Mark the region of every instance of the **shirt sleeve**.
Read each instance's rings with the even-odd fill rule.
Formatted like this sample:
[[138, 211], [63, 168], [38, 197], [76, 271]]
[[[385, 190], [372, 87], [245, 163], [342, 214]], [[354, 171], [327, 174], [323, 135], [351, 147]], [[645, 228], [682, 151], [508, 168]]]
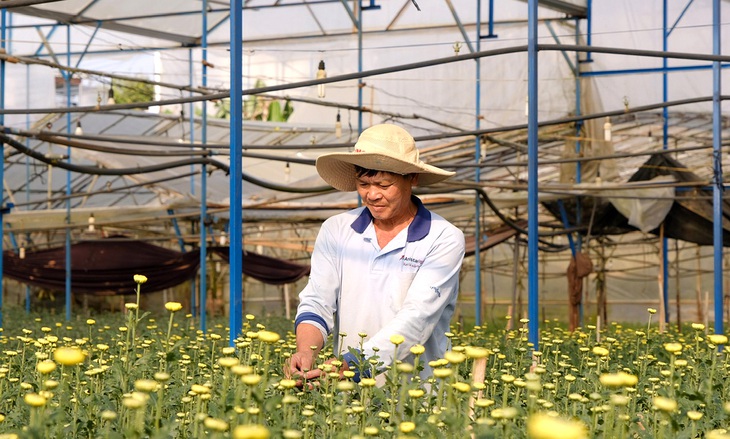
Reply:
[[363, 345], [363, 352], [367, 358], [375, 354], [373, 347], [379, 348], [377, 354], [385, 366], [392, 364], [395, 347], [389, 338], [393, 335], [401, 335], [406, 339], [397, 349], [397, 360], [404, 360], [410, 353], [410, 348], [417, 344], [425, 344], [444, 315], [446, 309], [453, 309], [457, 299], [460, 270], [465, 252], [464, 234], [457, 228], [452, 226], [444, 230], [415, 276], [408, 290], [403, 305], [394, 318]]
[[305, 322], [313, 325], [320, 330], [324, 341], [333, 330], [335, 313], [340, 286], [337, 238], [335, 233], [338, 229], [330, 219], [323, 223], [316, 239], [311, 259], [311, 269], [308, 283], [298, 296], [300, 300], [295, 321], [295, 329], [301, 323]]

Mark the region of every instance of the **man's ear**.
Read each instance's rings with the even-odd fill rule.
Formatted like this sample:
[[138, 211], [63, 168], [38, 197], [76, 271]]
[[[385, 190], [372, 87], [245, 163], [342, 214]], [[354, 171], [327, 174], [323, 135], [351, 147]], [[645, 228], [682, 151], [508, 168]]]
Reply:
[[419, 177], [420, 174], [416, 173], [412, 174], [411, 175], [411, 184], [412, 186], [416, 186], [418, 185]]

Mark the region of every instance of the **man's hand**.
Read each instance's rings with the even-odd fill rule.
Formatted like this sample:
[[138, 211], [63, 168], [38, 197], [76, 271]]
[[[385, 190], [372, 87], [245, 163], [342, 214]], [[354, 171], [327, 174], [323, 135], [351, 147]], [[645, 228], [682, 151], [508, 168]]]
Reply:
[[315, 352], [311, 349], [303, 351], [298, 351], [291, 356], [284, 370], [285, 376], [294, 378], [309, 379], [319, 376], [322, 372], [318, 368], [314, 367]]
[[314, 355], [312, 351], [304, 352], [298, 352], [292, 355], [285, 371], [286, 376], [290, 378], [297, 379], [297, 387], [303, 387], [306, 382], [310, 390], [319, 384], [317, 379], [322, 377], [328, 373], [334, 372], [338, 374], [340, 380], [344, 378], [344, 372], [350, 369], [346, 362], [342, 362], [333, 357], [324, 362], [324, 365], [330, 365], [330, 367], [314, 367]]

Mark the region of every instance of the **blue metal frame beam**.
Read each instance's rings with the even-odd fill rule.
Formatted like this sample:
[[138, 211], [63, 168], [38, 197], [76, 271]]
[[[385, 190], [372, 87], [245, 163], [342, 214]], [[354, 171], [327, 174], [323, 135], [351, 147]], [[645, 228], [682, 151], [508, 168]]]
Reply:
[[532, 345], [532, 349], [539, 350], [539, 313], [538, 252], [538, 125], [538, 19], [537, 11], [538, 7], [538, 0], [528, 0], [528, 155], [528, 206], [527, 210], [528, 222], [528, 340]]
[[[201, 190], [200, 229], [200, 247], [199, 245], [200, 256], [200, 327], [203, 332], [207, 332], [207, 235], [206, 224], [208, 219], [207, 206], [207, 165], [201, 164]], [[208, 16], [207, 11], [208, 0], [203, 0], [202, 5], [202, 40], [201, 44], [202, 54], [202, 86], [207, 87], [207, 28], [208, 24], [207, 20]], [[207, 144], [207, 101], [202, 104], [201, 140], [202, 144]], [[190, 117], [193, 118], [191, 113]]]
[[[6, 50], [7, 36], [7, 17], [8, 13], [5, 8], [0, 11], [0, 48]], [[5, 104], [6, 68], [6, 60], [0, 60], [0, 108], [4, 109]], [[6, 209], [4, 193], [5, 195], [4, 184], [0, 189], [0, 254], [3, 254], [3, 244], [2, 234], [4, 231], [4, 224], [3, 215]], [[4, 152], [5, 148], [5, 143], [0, 143], [2, 145], [0, 157], [0, 182], [4, 181], [5, 156]], [[3, 294], [3, 289], [0, 288], [0, 328], [4, 327], [3, 320], [3, 311], [4, 307]], [[3, 278], [3, 258], [0, 256], [0, 284], [2, 284]], [[0, 126], [5, 124], [4, 115], [0, 113]]]
[[242, 64], [243, 36], [243, 23], [242, 0], [230, 0], [230, 15], [231, 19], [230, 30], [230, 115], [230, 201], [229, 212], [230, 229], [229, 260], [230, 270], [229, 281], [230, 285], [229, 326], [230, 334], [229, 343], [233, 346], [236, 338], [242, 329], [242, 255], [243, 251], [242, 240], [242, 148], [243, 126], [242, 113], [243, 109], [242, 86], [243, 68]]
[[[579, 73], [575, 65], [568, 56], [567, 52], [563, 50], [561, 53], [569, 67], [575, 76]], [[545, 21], [545, 24], [549, 32], [557, 44], [562, 44], [559, 38], [552, 25], [551, 21], [547, 20], [549, 21]]]
[[[722, 74], [719, 61], [714, 61], [713, 66], [713, 166], [714, 176], [713, 199], [713, 243], [714, 257], [713, 261], [714, 273], [714, 321], [715, 333], [724, 335], [723, 277], [723, 196], [722, 151], [722, 117], [721, 94]], [[717, 55], [721, 54], [722, 29], [721, 24], [721, 9], [720, 0], [713, 0], [713, 54]]]

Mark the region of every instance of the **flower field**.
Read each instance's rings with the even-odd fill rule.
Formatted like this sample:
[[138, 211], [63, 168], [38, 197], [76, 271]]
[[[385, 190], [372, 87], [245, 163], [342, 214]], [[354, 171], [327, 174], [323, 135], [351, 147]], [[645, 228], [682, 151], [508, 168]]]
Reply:
[[[537, 438], [730, 438], [723, 428], [730, 425], [729, 361], [721, 347], [728, 343], [725, 335], [707, 334], [704, 325], [695, 324], [681, 332], [660, 332], [650, 323], [637, 329], [614, 324], [599, 332], [591, 325], [570, 334], [552, 321], [542, 326], [540, 351], [534, 351], [527, 341], [526, 320], [515, 330], [454, 327], [448, 335], [453, 345], [443, 359], [433, 363], [433, 376], [423, 383], [415, 372], [420, 365], [400, 364], [384, 371], [385, 385], [378, 386], [368, 377], [357, 383], [330, 370], [322, 380], [298, 386], [296, 381], [282, 376], [283, 365], [296, 346], [290, 329], [277, 329], [252, 315], [246, 315], [244, 333], [230, 344], [227, 328], [219, 324], [207, 333], [197, 330], [195, 320], [182, 312], [180, 303], [171, 302], [153, 314], [140, 309], [138, 300], [127, 304], [126, 313], [70, 322], [44, 321], [50, 317], [28, 317], [20, 326], [6, 327], [0, 339], [0, 437], [57, 438], [347, 438], [356, 437]], [[365, 367], [377, 369], [378, 361], [373, 358]], [[420, 345], [410, 348], [416, 357], [422, 353]], [[402, 336], [392, 338], [401, 350]]]

